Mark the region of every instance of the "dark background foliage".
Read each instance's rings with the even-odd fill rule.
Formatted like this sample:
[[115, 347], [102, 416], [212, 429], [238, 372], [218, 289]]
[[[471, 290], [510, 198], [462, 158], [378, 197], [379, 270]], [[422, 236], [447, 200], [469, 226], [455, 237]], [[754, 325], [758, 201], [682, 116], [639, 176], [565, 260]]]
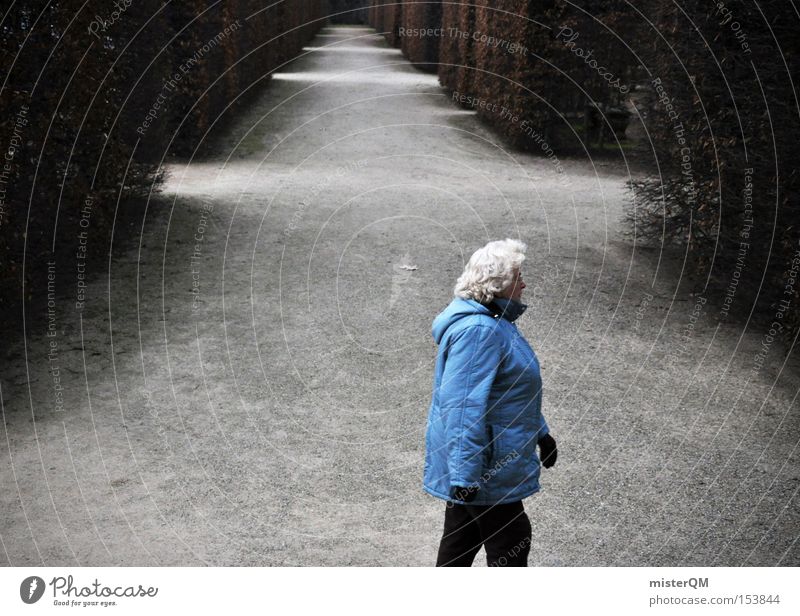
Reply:
[[[648, 179], [631, 182], [631, 226], [637, 239], [685, 250], [689, 268], [703, 293], [715, 294], [730, 313], [757, 314], [770, 321], [778, 313], [786, 333], [798, 332], [798, 298], [793, 283], [798, 247], [798, 100], [793, 77], [799, 74], [796, 17], [782, 0], [709, 2], [705, 0], [645, 0], [633, 3], [622, 0], [477, 0], [469, 2], [362, 0], [287, 0], [275, 3], [234, 0], [219, 2], [120, 1], [118, 19], [112, 19], [113, 5], [95, 0], [50, 2], [18, 1], [3, 22], [0, 44], [2, 75], [0, 133], [4, 155], [0, 188], [1, 312], [17, 316], [19, 303], [45, 287], [34, 279], [58, 248], [74, 253], [82, 214], [89, 211], [90, 249], [101, 261], [127, 213], [140, 211], [159, 182], [165, 160], [201, 155], [234, 111], [267, 82], [272, 72], [297, 55], [332, 12], [337, 23], [370, 23], [422, 70], [437, 70], [444, 88], [472, 98], [481, 118], [518, 147], [539, 151], [542, 142], [560, 154], [623, 157], [649, 171]], [[400, 28], [440, 28], [438, 36], [402, 37]], [[141, 127], [160, 96], [164, 99], [143, 133]], [[503, 45], [483, 43], [471, 35], [492, 36]], [[598, 64], [619, 81], [616, 88], [597, 69]], [[109, 22], [98, 31], [98, 15]], [[177, 74], [180, 87], [167, 88]], [[586, 62], [590, 50], [597, 64]]]
[[[438, 67], [440, 36], [406, 36], [401, 38], [401, 47], [404, 55], [418, 68], [425, 71], [437, 73]], [[402, 24], [405, 28], [414, 29], [421, 29], [428, 28], [430, 24], [442, 24], [442, 5], [440, 1], [422, 3], [414, 2], [403, 2], [402, 7]]]
[[[328, 9], [325, 0], [289, 0], [267, 4], [246, 0], [219, 2], [185, 1], [81, 2], [76, 1], [17, 1], [3, 22], [0, 51], [2, 74], [0, 136], [6, 156], [1, 185], [3, 206], [0, 222], [0, 313], [14, 322], [21, 315], [20, 304], [47, 290], [43, 271], [49, 260], [72, 264], [72, 260], [54, 258], [57, 250], [74, 255], [81, 231], [92, 237], [85, 245], [99, 268], [116, 232], [140, 212], [161, 179], [163, 163], [170, 158], [201, 155], [214, 130], [269, 79], [271, 72], [298, 54], [323, 23]], [[168, 86], [178, 76], [177, 87]]]
[[[788, 2], [767, 1], [645, 0], [635, 3], [624, 0], [480, 0], [442, 3], [441, 12], [419, 8], [437, 4], [406, 1], [401, 17], [409, 28], [439, 28], [439, 79], [445, 89], [473, 99], [460, 104], [477, 109], [481, 118], [518, 147], [569, 154], [624, 157], [624, 161], [649, 171], [649, 179], [632, 181], [630, 219], [636, 240], [682, 250], [699, 291], [715, 299], [724, 314], [756, 315], [770, 323], [777, 315], [786, 336], [798, 332], [799, 300], [793, 281], [798, 268], [793, 261], [800, 246], [797, 163], [800, 138], [800, 108], [794, 82], [799, 74], [797, 18]], [[397, 2], [370, 0], [369, 23], [387, 34], [388, 43], [397, 45]], [[402, 42], [402, 50], [414, 63], [434, 58], [418, 41]], [[484, 35], [509, 44], [486, 44], [479, 39]], [[526, 49], [523, 53], [510, 46], [512, 42]]]

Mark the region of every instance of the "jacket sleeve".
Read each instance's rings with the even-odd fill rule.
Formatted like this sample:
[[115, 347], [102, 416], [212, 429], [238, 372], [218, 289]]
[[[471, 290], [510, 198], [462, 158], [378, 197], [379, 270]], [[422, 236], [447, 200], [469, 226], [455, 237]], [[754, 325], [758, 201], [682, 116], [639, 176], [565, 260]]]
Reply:
[[472, 326], [457, 334], [449, 344], [438, 395], [440, 409], [444, 415], [448, 445], [448, 462], [451, 486], [477, 486], [482, 472], [483, 450], [488, 447], [486, 425], [487, 406], [491, 388], [504, 357], [504, 345], [501, 337], [489, 326]]
[[537, 404], [537, 412], [538, 422], [536, 434], [536, 441], [540, 440], [545, 435], [549, 434], [550, 430], [542, 410], [543, 385], [542, 384], [541, 376], [539, 374], [538, 381]]
[[550, 432], [549, 427], [544, 416], [540, 411], [539, 416], [540, 420], [539, 425], [537, 429], [537, 441]]

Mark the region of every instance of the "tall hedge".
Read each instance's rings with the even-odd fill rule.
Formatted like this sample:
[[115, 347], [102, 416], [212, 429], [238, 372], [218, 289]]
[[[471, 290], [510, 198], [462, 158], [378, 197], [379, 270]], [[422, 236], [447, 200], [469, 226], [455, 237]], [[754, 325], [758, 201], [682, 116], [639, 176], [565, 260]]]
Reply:
[[[99, 0], [54, 2], [23, 0], [5, 14], [0, 33], [0, 71], [5, 81], [0, 94], [4, 114], [0, 121], [0, 142], [5, 153], [11, 150], [0, 178], [0, 313], [18, 315], [23, 281], [26, 301], [46, 289], [40, 269], [62, 252], [73, 256], [78, 245], [101, 257], [108, 251], [111, 227], [118, 205], [129, 210], [140, 206], [160, 181], [162, 159], [169, 154], [187, 155], [195, 152], [207, 130], [221, 118], [229, 104], [252, 85], [265, 82], [274, 67], [296, 55], [321, 25], [325, 9], [324, 0], [288, 0], [267, 6], [254, 0], [234, 0], [212, 3], [189, 0], [180, 3], [155, 1], [109, 3]], [[74, 286], [76, 277], [74, 260], [56, 260], [60, 284]]]
[[[475, 0], [442, 4], [439, 77], [443, 86], [459, 95], [460, 104], [477, 109], [479, 116], [521, 147], [592, 155], [604, 149], [637, 151], [625, 143], [627, 122], [644, 123], [638, 154], [653, 173], [650, 179], [633, 183], [635, 232], [660, 242], [672, 241], [687, 249], [689, 269], [699, 276], [704, 293], [718, 293], [721, 318], [738, 308], [746, 313], [754, 307], [762, 314], [776, 319], [774, 329], [794, 333], [800, 328], [800, 225], [798, 204], [800, 125], [797, 80], [800, 49], [796, 16], [779, 0], [755, 3], [697, 0], [645, 0], [635, 5], [623, 0]], [[429, 23], [417, 4], [408, 3], [403, 14], [406, 27], [423, 27]], [[383, 1], [373, 9], [373, 17], [388, 34], [396, 20]], [[426, 57], [420, 42], [404, 41], [403, 52], [414, 62]]]
[[369, 0], [329, 0], [330, 23], [335, 24], [360, 24], [369, 23], [367, 15], [367, 11], [370, 4]]
[[398, 32], [400, 27], [403, 26], [403, 4], [402, 0], [394, 0], [391, 2], [385, 3], [383, 7], [383, 32], [385, 32], [387, 41], [391, 46], [400, 48], [401, 44], [401, 39]]
[[655, 26], [642, 25], [639, 42], [650, 72], [645, 88], [652, 93], [652, 103], [643, 111], [657, 165], [651, 179], [634, 185], [636, 230], [660, 243], [671, 240], [687, 250], [689, 268], [697, 275], [705, 293], [718, 293], [719, 316], [724, 318], [736, 311], [748, 315], [753, 307], [784, 332], [792, 334], [798, 330], [800, 301], [797, 275], [800, 244], [800, 175], [795, 161], [800, 160], [800, 123], [797, 86], [800, 73], [800, 39], [797, 35], [797, 20], [786, 14], [784, 2], [767, 0], [757, 3], [722, 3], [722, 7], [697, 0], [684, 0], [681, 9], [666, 1], [647, 0], [643, 9]]
[[642, 23], [626, 0], [583, 0], [582, 2], [564, 3], [553, 7], [547, 14], [553, 31], [542, 54], [564, 73], [550, 72], [561, 90], [552, 96], [566, 122], [562, 122], [565, 134], [555, 140], [561, 143], [572, 143], [573, 149], [588, 150], [603, 146], [605, 142], [625, 138], [624, 132], [629, 115], [625, 108], [625, 103], [633, 86], [645, 72], [641, 65], [635, 33]]
[[441, 32], [437, 33], [442, 28], [442, 7], [441, 0], [432, 0], [425, 2], [403, 2], [403, 28], [422, 31], [422, 35], [417, 36], [409, 35], [401, 37], [401, 47], [404, 55], [419, 69], [434, 73], [438, 71], [439, 50], [441, 38]]
[[378, 0], [369, 0], [369, 4], [367, 8], [367, 24], [371, 26], [376, 29], [378, 29], [380, 5], [379, 6]]
[[384, 5], [390, 1], [388, 0], [371, 0], [367, 12], [368, 24], [374, 28], [380, 33], [383, 32], [384, 9]]
[[[473, 95], [473, 86], [475, 78], [475, 64], [473, 40], [471, 33], [475, 31], [475, 5], [471, 1], [461, 4], [446, 2], [442, 4], [442, 23], [443, 33], [440, 41], [438, 74], [440, 83], [452, 93], [457, 93], [460, 104], [467, 106], [459, 96], [469, 97]], [[466, 36], [461, 35], [466, 32]]]
[[613, 123], [609, 111], [619, 111], [635, 72], [636, 59], [619, 37], [627, 36], [629, 21], [616, 0], [590, 0], [580, 4], [545, 0], [476, 0], [475, 39], [473, 46], [476, 71], [474, 85], [474, 94], [484, 102], [478, 109], [481, 118], [496, 127], [521, 148], [539, 148], [544, 144], [561, 151], [583, 151], [625, 129], [623, 124]]
[[[286, 0], [266, 6], [253, 0], [231, 0], [210, 5], [200, 0], [193, 0], [176, 6], [170, 13], [174, 31], [181, 32], [170, 50], [176, 66], [197, 60], [171, 98], [174, 120], [181, 128], [172, 148], [175, 153], [190, 154], [199, 140], [230, 103], [257, 81], [266, 81], [271, 71], [294, 58], [321, 27], [326, 6], [324, 0]], [[210, 43], [214, 47], [205, 52]]]
[[[531, 51], [535, 49], [542, 50], [549, 31], [531, 21], [527, 16], [535, 14], [536, 6], [544, 4], [538, 0], [476, 0], [473, 50], [475, 62], [474, 94], [483, 103], [477, 107], [479, 116], [520, 145], [525, 141], [520, 131], [527, 127], [536, 128], [543, 126], [546, 132], [554, 125], [553, 112], [542, 99], [547, 99], [548, 95], [538, 84], [546, 76], [552, 78], [552, 71], [543, 63], [536, 61]], [[504, 42], [503, 46], [490, 43], [489, 38]], [[552, 81], [547, 87], [553, 88]]]
[[[4, 113], [0, 121], [0, 140], [4, 152], [13, 147], [2, 177], [0, 228], [0, 311], [6, 316], [9, 305], [19, 306], [25, 266], [25, 300], [43, 288], [32, 272], [49, 260], [55, 248], [66, 242], [73, 253], [77, 249], [81, 212], [85, 207], [87, 230], [97, 235], [110, 227], [118, 199], [143, 198], [160, 175], [158, 161], [164, 144], [143, 140], [136, 131], [161, 91], [160, 77], [172, 69], [167, 57], [157, 54], [163, 43], [163, 31], [169, 31], [169, 21], [164, 11], [150, 10], [133, 2], [125, 15], [127, 26], [103, 32], [93, 26], [101, 10], [99, 3], [82, 12], [43, 2], [18, 3], [5, 17], [1, 38], [2, 73], [7, 80], [0, 93]], [[167, 134], [170, 117], [164, 112], [150, 122], [153, 134]], [[107, 244], [105, 236], [91, 245], [100, 249]], [[60, 263], [65, 269], [75, 264]]]

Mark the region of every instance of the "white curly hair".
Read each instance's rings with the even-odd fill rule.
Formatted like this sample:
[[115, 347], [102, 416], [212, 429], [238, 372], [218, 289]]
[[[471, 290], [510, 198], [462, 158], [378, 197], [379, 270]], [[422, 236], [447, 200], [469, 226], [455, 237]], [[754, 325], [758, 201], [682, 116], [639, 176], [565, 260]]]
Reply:
[[454, 295], [466, 299], [470, 299], [483, 303], [491, 302], [497, 293], [504, 292], [513, 282], [514, 270], [520, 268], [525, 258], [526, 245], [521, 240], [509, 239], [492, 241], [474, 252], [457, 282], [454, 289]]

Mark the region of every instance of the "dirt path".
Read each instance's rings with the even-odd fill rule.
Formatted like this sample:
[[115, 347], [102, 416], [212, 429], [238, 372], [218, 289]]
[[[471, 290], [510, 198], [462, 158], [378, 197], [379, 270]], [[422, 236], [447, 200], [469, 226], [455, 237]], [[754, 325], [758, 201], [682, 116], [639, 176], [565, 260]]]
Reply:
[[445, 505], [421, 491], [425, 423], [435, 350], [429, 331], [431, 319], [450, 299], [452, 286], [470, 252], [491, 238], [520, 237], [529, 243], [527, 312], [519, 323], [540, 356], [545, 382], [544, 412], [559, 443], [559, 463], [542, 477], [543, 491], [526, 502], [534, 530], [531, 565], [799, 565], [798, 469], [797, 366], [784, 366], [778, 349], [769, 347], [761, 368], [757, 359], [765, 332], [715, 320], [720, 309], [675, 286], [681, 261], [637, 248], [623, 235], [624, 166], [562, 160], [566, 173], [559, 177], [551, 160], [506, 151], [473, 115], [450, 102], [434, 77], [419, 72], [366, 28], [328, 27], [313, 42], [314, 51], [285, 68], [241, 120], [213, 159], [173, 168], [163, 200], [151, 202], [141, 242], [134, 236], [104, 278], [91, 282], [80, 321], [71, 290], [61, 295], [57, 342], [64, 410], [56, 409], [45, 322], [29, 323], [28, 345], [8, 348], [1, 386], [5, 427], [0, 465], [0, 563], [18, 565], [430, 565], [435, 559]]

